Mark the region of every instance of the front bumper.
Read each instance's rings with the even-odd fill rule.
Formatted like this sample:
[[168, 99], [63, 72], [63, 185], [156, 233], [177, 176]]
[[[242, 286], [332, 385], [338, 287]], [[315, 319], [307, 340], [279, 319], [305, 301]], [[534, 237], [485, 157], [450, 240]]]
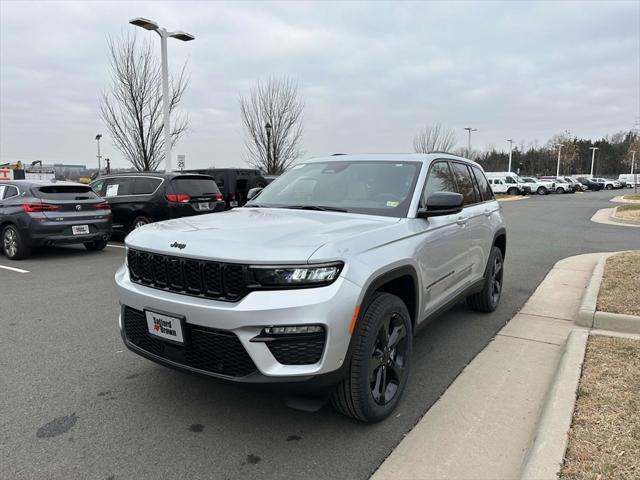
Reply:
[[[349, 326], [362, 289], [342, 276], [330, 285], [323, 287], [289, 290], [255, 291], [248, 294], [237, 303], [189, 296], [152, 288], [132, 282], [125, 264], [117, 272], [115, 278], [118, 296], [122, 307], [119, 324], [125, 345], [134, 352], [149, 359], [168, 366], [216, 377], [249, 383], [304, 383], [315, 377], [332, 378], [344, 365], [350, 341]], [[185, 328], [202, 334], [226, 336], [234, 335], [244, 352], [230, 351], [234, 358], [246, 352], [256, 369], [239, 368], [239, 374], [231, 374], [223, 368], [201, 368], [199, 362], [193, 362], [193, 352], [189, 352], [189, 346], [159, 346], [160, 350], [146, 347], [127, 338], [124, 315], [126, 307], [142, 313], [147, 309], [185, 317]], [[325, 331], [324, 344], [319, 360], [311, 364], [286, 364], [280, 363], [266, 342], [255, 341], [265, 327], [283, 325], [308, 325], [321, 325]], [[203, 347], [199, 344], [200, 353]]]

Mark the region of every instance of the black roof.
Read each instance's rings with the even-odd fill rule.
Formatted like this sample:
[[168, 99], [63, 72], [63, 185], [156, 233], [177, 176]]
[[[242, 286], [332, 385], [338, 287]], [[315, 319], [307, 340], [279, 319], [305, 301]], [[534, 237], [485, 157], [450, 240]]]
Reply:
[[104, 174], [96, 178], [94, 181], [99, 179], [111, 177], [127, 176], [151, 176], [165, 178], [173, 178], [179, 176], [189, 176], [191, 177], [196, 176], [206, 177], [210, 178], [210, 176], [186, 171], [182, 172], [162, 172], [152, 171], [142, 172], [136, 171], [134, 172], [119, 172]]

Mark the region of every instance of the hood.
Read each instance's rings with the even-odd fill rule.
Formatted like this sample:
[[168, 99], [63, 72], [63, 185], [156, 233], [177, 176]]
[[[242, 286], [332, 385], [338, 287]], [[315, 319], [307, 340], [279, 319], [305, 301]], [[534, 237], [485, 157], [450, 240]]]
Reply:
[[399, 222], [398, 218], [343, 213], [263, 208], [241, 208], [219, 213], [186, 217], [147, 225], [137, 229], [126, 237], [127, 247], [171, 255], [243, 263], [263, 264], [278, 263], [306, 263], [315, 251], [328, 244], [391, 227]]

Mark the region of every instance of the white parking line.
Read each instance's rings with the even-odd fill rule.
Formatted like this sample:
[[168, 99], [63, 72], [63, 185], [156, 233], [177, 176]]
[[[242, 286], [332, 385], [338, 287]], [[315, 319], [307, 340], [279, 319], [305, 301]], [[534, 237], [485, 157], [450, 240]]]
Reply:
[[115, 248], [119, 248], [123, 249], [127, 248], [123, 245], [117, 245], [111, 244], [107, 244], [107, 246]]
[[11, 271], [13, 271], [19, 273], [29, 273], [29, 271], [13, 267], [6, 266], [2, 265], [0, 265], [0, 269], [5, 269]]

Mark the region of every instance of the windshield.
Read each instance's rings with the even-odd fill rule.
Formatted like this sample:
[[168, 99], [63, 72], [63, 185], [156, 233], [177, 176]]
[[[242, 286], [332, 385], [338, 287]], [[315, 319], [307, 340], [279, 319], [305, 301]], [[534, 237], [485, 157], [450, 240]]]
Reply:
[[246, 206], [285, 208], [323, 209], [383, 216], [404, 217], [407, 213], [420, 169], [421, 163], [417, 162], [355, 161], [335, 161], [303, 164], [297, 165], [273, 182]]

